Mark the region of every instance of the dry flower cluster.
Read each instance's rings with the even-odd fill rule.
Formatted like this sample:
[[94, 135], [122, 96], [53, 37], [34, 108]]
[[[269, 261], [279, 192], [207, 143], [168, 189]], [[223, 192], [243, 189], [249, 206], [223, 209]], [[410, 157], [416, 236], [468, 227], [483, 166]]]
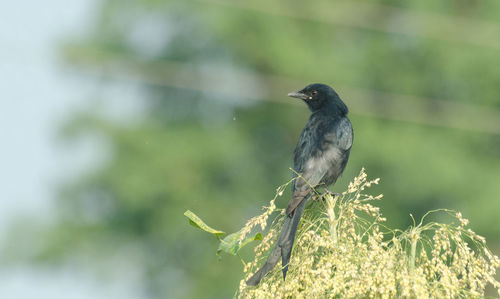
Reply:
[[[283, 213], [275, 220], [269, 232], [255, 249], [255, 259], [244, 267], [245, 277], [240, 283], [237, 295], [242, 298], [431, 298], [474, 298], [483, 297], [486, 285], [491, 284], [500, 293], [500, 283], [494, 279], [496, 268], [500, 267], [500, 261], [486, 246], [485, 239], [467, 228], [468, 221], [460, 214], [447, 210], [439, 210], [453, 219], [449, 225], [434, 222], [424, 223], [424, 218], [435, 211], [430, 212], [417, 224], [404, 231], [388, 229], [383, 223], [385, 219], [381, 215], [378, 207], [372, 206], [372, 202], [381, 199], [381, 195], [373, 197], [362, 192], [371, 185], [378, 183], [378, 179], [369, 181], [363, 169], [359, 175], [350, 183], [347, 191], [340, 196], [324, 195], [323, 200], [313, 202], [304, 214], [297, 235], [286, 281], [282, 279], [280, 267], [276, 267], [257, 287], [247, 287], [245, 282], [256, 270], [277, 237], [284, 217]], [[263, 214], [248, 222], [246, 231], [257, 225], [265, 226], [265, 221], [275, 209], [274, 204], [275, 197]], [[277, 196], [281, 194], [286, 184], [278, 189]]]

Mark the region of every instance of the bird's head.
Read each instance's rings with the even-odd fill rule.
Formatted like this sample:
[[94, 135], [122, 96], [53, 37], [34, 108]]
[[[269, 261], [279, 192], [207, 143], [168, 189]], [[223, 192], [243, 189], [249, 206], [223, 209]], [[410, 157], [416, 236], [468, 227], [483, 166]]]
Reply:
[[315, 84], [311, 84], [299, 91], [289, 93], [288, 96], [301, 99], [305, 101], [309, 108], [313, 112], [319, 110], [325, 107], [336, 107], [341, 113], [346, 114], [347, 112], [347, 108], [338, 95], [330, 86], [324, 84], [316, 83]]

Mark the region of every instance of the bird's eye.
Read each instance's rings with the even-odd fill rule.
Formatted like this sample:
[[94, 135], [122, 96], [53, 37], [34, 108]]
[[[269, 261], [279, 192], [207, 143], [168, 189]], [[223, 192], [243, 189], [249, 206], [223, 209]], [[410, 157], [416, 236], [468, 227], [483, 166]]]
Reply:
[[311, 93], [312, 95], [316, 95], [317, 93], [316, 89], [315, 91], [314, 89]]

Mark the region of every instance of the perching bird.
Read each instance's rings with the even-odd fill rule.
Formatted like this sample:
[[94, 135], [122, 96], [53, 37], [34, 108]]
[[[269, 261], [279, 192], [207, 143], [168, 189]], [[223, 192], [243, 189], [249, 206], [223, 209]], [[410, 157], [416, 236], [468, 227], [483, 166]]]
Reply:
[[353, 132], [351, 124], [347, 116], [348, 109], [335, 91], [327, 85], [321, 84], [312, 84], [297, 92], [288, 93], [288, 96], [304, 100], [312, 113], [302, 132], [294, 152], [294, 169], [303, 178], [297, 177], [292, 188], [292, 197], [286, 210], [286, 217], [276, 245], [263, 266], [247, 281], [247, 285], [257, 285], [263, 277], [275, 267], [281, 256], [283, 277], [285, 279], [297, 228], [307, 200], [311, 193], [311, 186], [321, 186], [325, 187], [334, 183], [342, 173], [346, 166], [353, 140]]

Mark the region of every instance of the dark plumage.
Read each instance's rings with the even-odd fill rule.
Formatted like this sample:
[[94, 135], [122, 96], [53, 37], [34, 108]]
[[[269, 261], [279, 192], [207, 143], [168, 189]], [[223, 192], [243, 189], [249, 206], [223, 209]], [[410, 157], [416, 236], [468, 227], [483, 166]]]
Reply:
[[297, 92], [287, 94], [305, 101], [312, 113], [302, 132], [294, 152], [294, 170], [305, 179], [297, 178], [292, 188], [292, 197], [286, 210], [286, 218], [276, 245], [263, 266], [247, 281], [247, 285], [257, 285], [266, 274], [273, 269], [281, 257], [283, 266], [282, 270], [284, 279], [287, 272], [293, 244], [297, 228], [306, 203], [311, 191], [310, 185], [315, 186], [327, 186], [335, 183], [347, 164], [353, 140], [353, 132], [351, 124], [347, 116], [348, 108], [332, 88], [323, 84], [312, 84]]

